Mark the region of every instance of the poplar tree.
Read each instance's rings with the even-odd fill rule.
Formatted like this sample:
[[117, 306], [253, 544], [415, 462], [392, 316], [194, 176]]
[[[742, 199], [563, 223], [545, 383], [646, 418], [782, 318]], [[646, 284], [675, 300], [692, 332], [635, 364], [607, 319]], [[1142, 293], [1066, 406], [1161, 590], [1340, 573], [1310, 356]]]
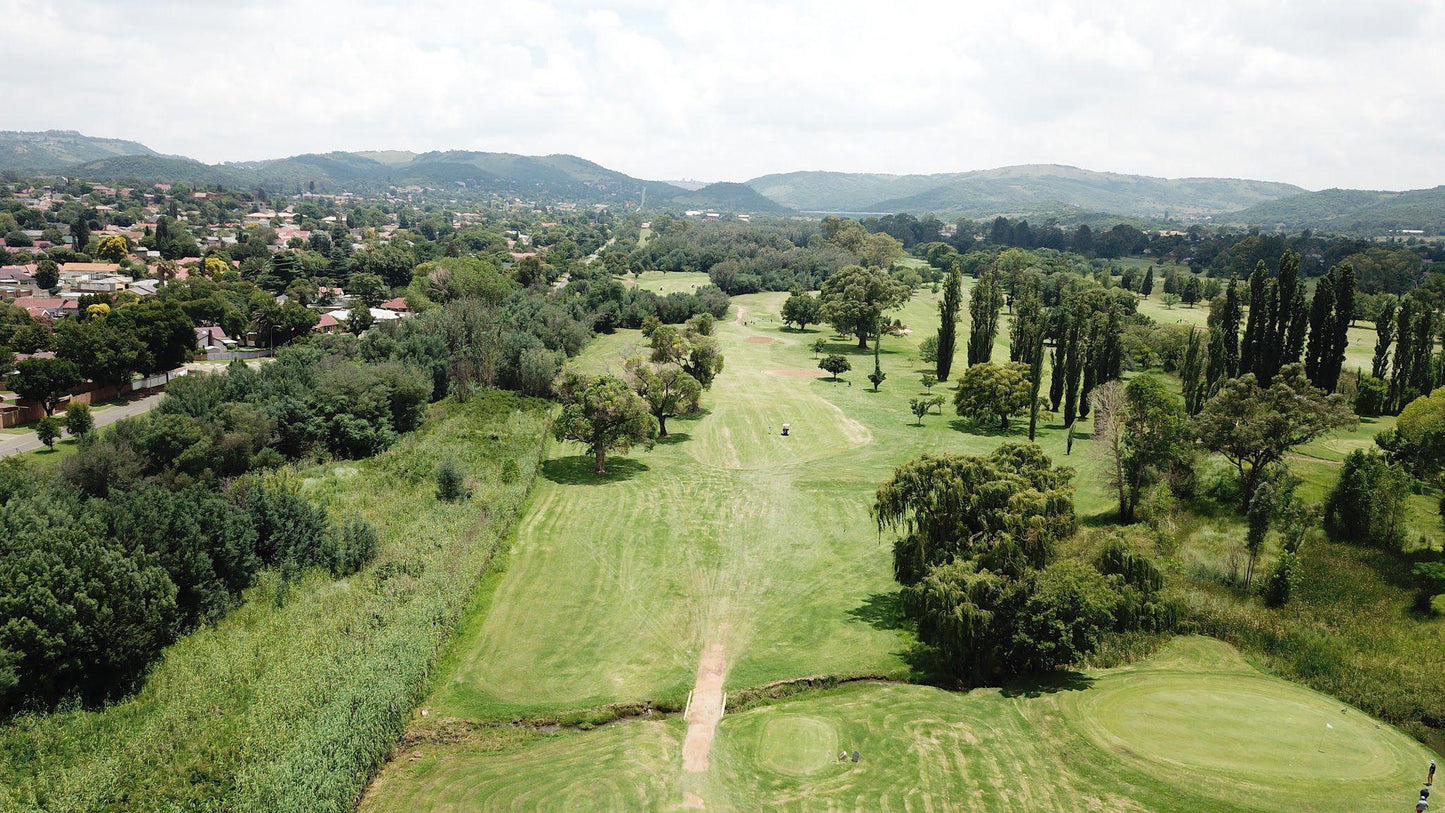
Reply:
[[1241, 347], [1239, 374], [1255, 372], [1262, 334], [1267, 331], [1271, 316], [1271, 307], [1270, 303], [1272, 283], [1268, 278], [1268, 273], [1264, 262], [1260, 259], [1249, 279], [1249, 307], [1248, 318]]
[[1333, 272], [1318, 280], [1309, 314], [1309, 334], [1304, 366], [1306, 376], [1317, 388], [1326, 389], [1321, 382], [1321, 362], [1327, 351], [1327, 344], [1332, 348], [1334, 329], [1333, 319], [1335, 294]]
[[1395, 318], [1398, 301], [1394, 295], [1383, 295], [1380, 304], [1380, 311], [1375, 323], [1377, 337], [1372, 362], [1372, 376], [1383, 380], [1388, 376], [1389, 352], [1395, 338]]
[[1239, 332], [1242, 314], [1237, 275], [1231, 275], [1225, 294], [1225, 300], [1219, 325], [1222, 369], [1225, 377], [1231, 378], [1240, 374], [1240, 361]]
[[1197, 328], [1191, 327], [1186, 341], [1185, 352], [1180, 369], [1185, 410], [1188, 415], [1196, 414], [1204, 399], [1205, 379], [1205, 351], [1204, 344]]
[[1033, 356], [1040, 344], [1040, 340], [1045, 330], [1045, 317], [1037, 279], [1031, 275], [1023, 278], [1020, 283], [1018, 292], [1015, 297], [1016, 302], [1011, 326], [1010, 345], [1010, 361], [1032, 364]]
[[1334, 312], [1331, 339], [1320, 361], [1321, 369], [1321, 388], [1331, 392], [1337, 389], [1348, 346], [1348, 330], [1354, 317], [1356, 281], [1353, 266], [1345, 262], [1331, 272], [1339, 274], [1333, 286], [1334, 298]]
[[980, 276], [970, 295], [969, 307], [971, 322], [970, 336], [967, 351], [968, 365], [990, 362], [993, 345], [998, 329], [998, 316], [1003, 303], [1003, 294], [997, 271], [989, 267]]
[[962, 274], [959, 262], [954, 262], [947, 278], [943, 298], [939, 305], [940, 315], [940, 327], [938, 333], [938, 352], [936, 366], [937, 379], [941, 382], [948, 380], [956, 347], [956, 330], [959, 319], [961, 300], [961, 282]]

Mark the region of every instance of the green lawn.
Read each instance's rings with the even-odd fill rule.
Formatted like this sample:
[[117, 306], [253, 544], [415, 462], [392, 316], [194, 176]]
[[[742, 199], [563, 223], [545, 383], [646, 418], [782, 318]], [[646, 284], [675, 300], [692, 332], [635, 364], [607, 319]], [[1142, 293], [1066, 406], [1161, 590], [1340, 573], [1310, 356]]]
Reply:
[[[1127, 668], [1078, 674], [1051, 684], [952, 693], [925, 686], [861, 683], [724, 716], [706, 774], [678, 774], [683, 727], [676, 719], [628, 722], [589, 732], [526, 737], [516, 741], [421, 746], [393, 766], [363, 806], [365, 811], [567, 809], [673, 810], [695, 795], [710, 810], [913, 810], [1292, 811], [1304, 809], [1367, 811], [1394, 809], [1422, 780], [1428, 753], [1418, 743], [1333, 699], [1251, 669], [1229, 646], [1204, 638], [1179, 638], [1151, 660]], [[859, 763], [837, 761], [839, 749], [860, 751]]]
[[631, 284], [652, 291], [660, 296], [675, 292], [692, 293], [699, 287], [711, 283], [708, 274], [693, 272], [673, 272], [647, 271], [631, 276]]

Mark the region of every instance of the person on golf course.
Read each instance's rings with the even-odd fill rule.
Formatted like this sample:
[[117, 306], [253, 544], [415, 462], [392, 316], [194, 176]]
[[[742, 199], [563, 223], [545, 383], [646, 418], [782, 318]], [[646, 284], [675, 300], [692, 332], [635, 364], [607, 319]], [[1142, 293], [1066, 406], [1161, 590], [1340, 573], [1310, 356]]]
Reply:
[[1426, 785], [1429, 786], [1433, 784], [1433, 780], [1436, 770], [1436, 763], [1434, 759], [1430, 759], [1427, 774], [1427, 780]]

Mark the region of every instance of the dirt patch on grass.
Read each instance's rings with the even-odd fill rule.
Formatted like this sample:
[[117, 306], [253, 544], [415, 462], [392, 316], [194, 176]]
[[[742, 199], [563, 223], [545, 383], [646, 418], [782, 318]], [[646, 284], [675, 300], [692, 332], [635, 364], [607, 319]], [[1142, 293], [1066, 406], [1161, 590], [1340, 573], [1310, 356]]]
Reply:
[[813, 376], [819, 374], [812, 370], [788, 369], [770, 369], [762, 371], [768, 375], [784, 377], [794, 377]]
[[744, 340], [745, 343], [752, 344], [764, 344], [771, 343], [775, 340], [771, 337], [761, 336], [753, 336]]
[[724, 711], [723, 683], [726, 671], [726, 653], [722, 643], [713, 643], [705, 652], [699, 664], [695, 686], [687, 718], [688, 726], [683, 746], [683, 770], [690, 773], [705, 772], [709, 766], [709, 757], [717, 726]]

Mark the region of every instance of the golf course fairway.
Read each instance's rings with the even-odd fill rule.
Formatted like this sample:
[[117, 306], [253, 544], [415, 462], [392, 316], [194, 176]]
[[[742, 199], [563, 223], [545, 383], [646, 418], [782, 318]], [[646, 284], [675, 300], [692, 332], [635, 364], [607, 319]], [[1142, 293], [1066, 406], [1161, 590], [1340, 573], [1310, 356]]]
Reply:
[[[898, 313], [912, 332], [884, 338], [879, 362], [887, 378], [877, 393], [862, 380], [875, 358], [825, 329], [785, 330], [777, 314], [786, 294], [741, 295], [715, 332], [727, 362], [695, 417], [668, 421], [669, 438], [609, 459], [605, 476], [590, 473], [591, 460], [576, 444], [553, 444], [513, 543], [486, 580], [422, 708], [427, 717], [366, 794], [365, 811], [583, 810], [1378, 811], [1412, 803], [1430, 754], [1414, 740], [1329, 697], [1252, 669], [1227, 645], [1205, 638], [1177, 638], [1148, 661], [1031, 686], [956, 692], [907, 683], [912, 634], [903, 623], [889, 545], [868, 514], [877, 487], [899, 464], [925, 453], [986, 454], [1010, 437], [957, 420], [950, 406], [917, 420], [908, 410], [909, 399], [949, 393], [946, 384], [925, 390], [916, 348], [936, 323], [936, 296], [921, 292]], [[1095, 456], [1068, 448], [1066, 429], [1052, 416], [1041, 422], [1038, 443], [1056, 463], [1077, 469], [1075, 505], [1082, 518], [1110, 510]], [[813, 675], [852, 682], [741, 711], [726, 711], [728, 694]], [[584, 370], [620, 372], [624, 361], [646, 352], [638, 331], [599, 336], [577, 362]], [[642, 711], [591, 731], [546, 721], [611, 718], [594, 711], [613, 704], [688, 709], [688, 715]], [[854, 368], [838, 383], [820, 371], [810, 345], [822, 335]], [[1007, 333], [995, 345], [995, 358], [1007, 358]]]

